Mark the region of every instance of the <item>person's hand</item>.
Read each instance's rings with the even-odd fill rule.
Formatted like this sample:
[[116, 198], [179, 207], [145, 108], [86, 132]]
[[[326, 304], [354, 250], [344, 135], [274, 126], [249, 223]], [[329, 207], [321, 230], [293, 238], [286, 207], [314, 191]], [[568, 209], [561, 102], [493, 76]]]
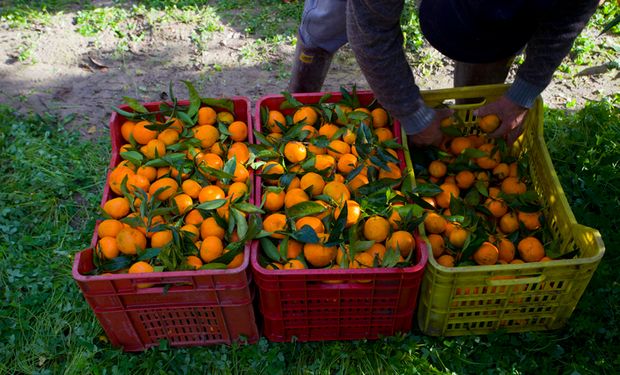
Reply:
[[413, 135], [407, 135], [407, 140], [410, 148], [433, 145], [435, 146], [439, 146], [444, 137], [440, 124], [442, 120], [452, 115], [453, 110], [447, 109], [439, 109], [435, 111], [435, 115], [432, 121], [424, 131]]
[[494, 114], [498, 116], [500, 120], [500, 126], [494, 131], [488, 134], [490, 137], [497, 138], [504, 138], [509, 145], [513, 144], [523, 131], [523, 121], [529, 109], [520, 106], [503, 95], [499, 100], [483, 106], [474, 111], [474, 115], [478, 117], [482, 117], [490, 114]]

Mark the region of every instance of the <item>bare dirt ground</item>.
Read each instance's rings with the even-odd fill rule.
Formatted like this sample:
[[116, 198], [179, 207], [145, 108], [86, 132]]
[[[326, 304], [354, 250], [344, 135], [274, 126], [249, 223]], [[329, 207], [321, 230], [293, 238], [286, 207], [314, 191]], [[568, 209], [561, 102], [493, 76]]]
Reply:
[[[263, 95], [277, 93], [286, 89], [294, 47], [286, 45], [260, 52], [249, 59], [243, 48], [255, 41], [227, 25], [222, 32], [214, 32], [200, 51], [190, 40], [192, 28], [180, 23], [167, 23], [148, 31], [140, 42], [131, 42], [127, 51], [120, 53], [116, 45], [118, 41], [111, 32], [104, 32], [95, 37], [84, 37], [75, 32], [72, 22], [74, 15], [68, 13], [57, 17], [53, 25], [37, 30], [19, 30], [0, 28], [0, 103], [8, 104], [21, 112], [51, 113], [63, 116], [73, 113], [77, 114], [77, 119], [70, 124], [86, 136], [98, 136], [107, 132], [107, 122], [111, 112], [111, 106], [121, 104], [123, 95], [146, 101], [157, 101], [162, 91], [167, 91], [169, 82], [173, 81], [177, 97], [186, 97], [186, 92], [180, 80], [192, 81], [203, 97], [247, 96], [254, 102]], [[617, 70], [599, 69], [595, 67], [589, 74], [568, 77], [564, 74], [556, 78], [543, 94], [544, 103], [554, 108], [580, 107], [588, 100], [596, 100], [607, 95], [620, 92], [620, 81]], [[428, 62], [422, 65], [411, 64], [419, 85], [423, 89], [451, 88], [452, 65], [432, 48], [425, 48], [422, 52]], [[349, 88], [355, 85], [360, 89], [367, 89], [368, 85], [360, 71], [350, 50], [346, 46], [336, 56], [324, 86], [324, 91], [336, 91], [341, 86]], [[32, 47], [32, 54], [27, 61], [19, 61], [19, 52], [29, 43]]]

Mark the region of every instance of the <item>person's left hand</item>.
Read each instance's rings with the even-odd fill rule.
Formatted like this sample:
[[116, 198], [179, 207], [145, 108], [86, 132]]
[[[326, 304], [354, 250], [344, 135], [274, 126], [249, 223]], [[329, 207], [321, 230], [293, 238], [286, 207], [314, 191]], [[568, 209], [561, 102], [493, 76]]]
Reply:
[[431, 123], [421, 132], [414, 135], [407, 135], [407, 140], [410, 148], [420, 147], [432, 145], [437, 146], [440, 144], [444, 137], [440, 124], [442, 120], [452, 115], [453, 111], [449, 109], [434, 109], [435, 115]]
[[481, 107], [474, 111], [474, 115], [478, 117], [482, 117], [486, 115], [493, 114], [497, 115], [501, 122], [499, 127], [488, 135], [491, 137], [498, 138], [504, 138], [509, 145], [513, 144], [523, 131], [523, 121], [528, 111], [528, 108], [522, 107], [512, 101], [503, 95], [496, 101]]

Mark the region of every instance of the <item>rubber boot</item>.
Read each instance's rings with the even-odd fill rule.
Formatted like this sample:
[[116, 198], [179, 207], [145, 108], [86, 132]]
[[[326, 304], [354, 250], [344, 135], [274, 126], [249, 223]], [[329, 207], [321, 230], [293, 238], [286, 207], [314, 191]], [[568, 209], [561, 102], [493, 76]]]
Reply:
[[321, 90], [332, 60], [333, 54], [321, 48], [307, 48], [298, 36], [291, 78], [288, 87], [288, 91], [292, 93], [318, 92]]
[[[493, 63], [485, 63], [477, 64], [455, 61], [454, 78], [454, 87], [473, 86], [479, 85], [498, 84], [504, 83], [515, 57], [510, 57]], [[457, 104], [468, 104], [481, 102], [483, 98], [472, 98], [470, 99], [461, 99], [457, 100]]]

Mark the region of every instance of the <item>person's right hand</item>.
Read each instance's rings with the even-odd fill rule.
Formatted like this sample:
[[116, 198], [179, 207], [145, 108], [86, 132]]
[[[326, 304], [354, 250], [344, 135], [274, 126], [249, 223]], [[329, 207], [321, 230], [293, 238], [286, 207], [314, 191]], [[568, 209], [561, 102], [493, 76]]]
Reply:
[[432, 145], [439, 146], [444, 137], [440, 124], [442, 120], [452, 115], [453, 110], [447, 109], [434, 110], [435, 115], [431, 123], [427, 127], [426, 129], [419, 133], [412, 135], [407, 135], [408, 139], [408, 145], [416, 147], [420, 147]]

